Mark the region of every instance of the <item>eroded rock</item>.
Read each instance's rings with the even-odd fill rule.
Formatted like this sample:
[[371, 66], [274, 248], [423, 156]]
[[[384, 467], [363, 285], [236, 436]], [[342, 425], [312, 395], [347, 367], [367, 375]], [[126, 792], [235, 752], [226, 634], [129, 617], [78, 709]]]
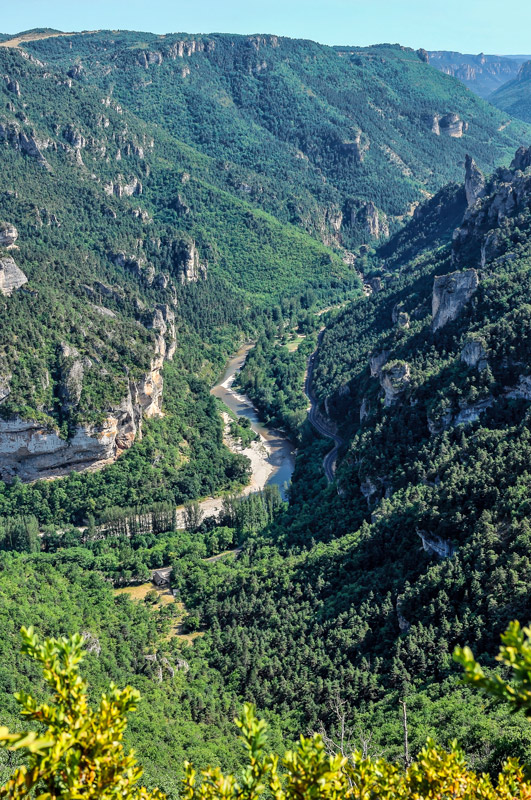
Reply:
[[379, 352], [373, 353], [370, 358], [369, 362], [371, 377], [379, 377], [382, 368], [386, 363], [389, 357], [389, 351], [385, 350]]
[[403, 361], [395, 361], [385, 364], [382, 368], [380, 374], [380, 382], [385, 394], [385, 406], [389, 407], [396, 404], [401, 398], [411, 382], [410, 367], [408, 363]]
[[8, 248], [13, 246], [18, 238], [18, 232], [15, 226], [9, 223], [5, 223], [0, 222], [0, 247], [4, 247]]
[[474, 160], [467, 153], [465, 160], [465, 190], [468, 206], [473, 205], [479, 198], [484, 196], [485, 192], [485, 179], [482, 173], [477, 166]]
[[0, 293], [5, 296], [11, 296], [13, 292], [28, 282], [27, 278], [23, 271], [18, 267], [12, 257], [8, 256], [0, 259]]
[[461, 361], [471, 368], [481, 371], [487, 368], [487, 354], [482, 342], [476, 339], [471, 339], [466, 342], [461, 351], [460, 358]]
[[526, 148], [525, 146], [521, 146], [516, 152], [515, 156], [510, 166], [511, 169], [524, 171], [531, 166], [531, 147]]
[[437, 331], [449, 322], [456, 318], [478, 288], [479, 280], [477, 272], [474, 268], [459, 272], [458, 271], [445, 275], [435, 277], [434, 282], [432, 300], [432, 330]]

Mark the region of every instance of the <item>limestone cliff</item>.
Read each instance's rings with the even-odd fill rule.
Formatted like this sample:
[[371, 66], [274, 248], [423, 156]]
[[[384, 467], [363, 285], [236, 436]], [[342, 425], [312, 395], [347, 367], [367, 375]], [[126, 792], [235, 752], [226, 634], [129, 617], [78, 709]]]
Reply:
[[443, 115], [436, 114], [427, 117], [427, 121], [431, 128], [432, 133], [438, 136], [446, 136], [452, 138], [461, 138], [468, 128], [468, 123], [463, 121], [456, 113], [451, 112]]
[[[11, 480], [16, 476], [25, 481], [54, 478], [68, 474], [72, 471], [96, 470], [116, 460], [123, 451], [131, 447], [136, 438], [141, 438], [143, 420], [162, 415], [163, 380], [161, 372], [165, 359], [171, 359], [175, 351], [175, 331], [174, 314], [168, 306], [158, 305], [149, 324], [156, 334], [155, 350], [150, 370], [139, 379], [129, 379], [127, 394], [120, 403], [103, 410], [104, 418], [99, 424], [79, 424], [68, 439], [62, 438], [59, 431], [34, 420], [27, 420], [17, 417], [0, 421], [0, 479]], [[81, 397], [85, 370], [90, 369], [91, 361], [87, 356], [81, 356], [77, 349], [64, 342], [59, 359], [61, 379], [59, 392], [64, 413], [76, 407]], [[5, 376], [0, 378], [0, 404], [9, 394], [9, 378]]]
[[484, 182], [472, 161], [467, 162], [466, 179], [466, 186], [468, 205], [461, 224], [454, 233], [452, 249], [452, 261], [457, 266], [478, 264], [483, 268], [490, 262], [502, 256], [508, 245], [507, 237], [502, 235], [500, 228], [509, 219], [528, 209], [531, 197], [531, 148], [520, 147], [516, 154], [509, 169], [500, 168], [488, 182]]
[[384, 365], [380, 373], [380, 383], [384, 391], [385, 397], [385, 406], [389, 407], [396, 404], [405, 392], [411, 382], [410, 367], [408, 363], [403, 361], [395, 361]]
[[474, 160], [467, 153], [465, 161], [465, 190], [468, 207], [474, 204], [478, 198], [484, 196], [485, 192], [485, 180], [483, 174], [477, 166]]
[[478, 274], [474, 268], [460, 272], [455, 272], [445, 275], [434, 277], [432, 301], [432, 330], [436, 331], [457, 317], [476, 290], [479, 284]]
[[13, 247], [18, 237], [18, 232], [15, 226], [9, 223], [4, 223], [0, 222], [0, 247], [4, 247], [9, 248]]
[[14, 291], [18, 289], [26, 283], [28, 279], [24, 273], [16, 264], [12, 257], [8, 256], [0, 259], [0, 293], [5, 296], [11, 296]]

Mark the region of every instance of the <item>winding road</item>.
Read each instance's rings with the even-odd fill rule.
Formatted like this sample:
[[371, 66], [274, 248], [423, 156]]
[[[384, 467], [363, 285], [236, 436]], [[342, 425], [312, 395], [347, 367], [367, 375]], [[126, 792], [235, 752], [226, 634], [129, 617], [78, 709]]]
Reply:
[[313, 395], [311, 387], [315, 357], [322, 340], [324, 329], [319, 334], [316, 348], [309, 358], [304, 390], [310, 403], [308, 415], [308, 419], [317, 432], [323, 436], [330, 439], [334, 442], [334, 446], [326, 455], [323, 460], [323, 466], [327, 479], [331, 484], [334, 480], [336, 462], [339, 449], [343, 441], [333, 429], [331, 425], [326, 422], [319, 413], [317, 401]]

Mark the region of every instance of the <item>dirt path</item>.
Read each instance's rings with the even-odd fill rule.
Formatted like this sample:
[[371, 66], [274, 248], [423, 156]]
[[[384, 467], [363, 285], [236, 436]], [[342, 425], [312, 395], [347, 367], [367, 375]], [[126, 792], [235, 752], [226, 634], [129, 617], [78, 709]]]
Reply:
[[0, 47], [10, 47], [17, 48], [25, 42], [36, 41], [51, 38], [62, 37], [76, 35], [87, 35], [97, 33], [97, 29], [92, 31], [72, 32], [29, 33], [19, 35], [7, 40], [0, 42]]

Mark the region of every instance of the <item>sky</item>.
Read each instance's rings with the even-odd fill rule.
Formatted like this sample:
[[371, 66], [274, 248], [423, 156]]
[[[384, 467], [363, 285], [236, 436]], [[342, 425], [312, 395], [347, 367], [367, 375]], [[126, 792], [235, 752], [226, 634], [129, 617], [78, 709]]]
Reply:
[[123, 29], [149, 31], [157, 33], [181, 32], [196, 33], [226, 32], [237, 33], [271, 33], [300, 38], [309, 38], [325, 44], [364, 45], [385, 42], [399, 43], [415, 48], [455, 50], [468, 53], [527, 54], [531, 51], [531, 0], [233, 0], [87, 0], [16, 0], [10, 3], [5, 0], [0, 17], [0, 33], [13, 33], [38, 27], [50, 27], [65, 31], [104, 29]]

